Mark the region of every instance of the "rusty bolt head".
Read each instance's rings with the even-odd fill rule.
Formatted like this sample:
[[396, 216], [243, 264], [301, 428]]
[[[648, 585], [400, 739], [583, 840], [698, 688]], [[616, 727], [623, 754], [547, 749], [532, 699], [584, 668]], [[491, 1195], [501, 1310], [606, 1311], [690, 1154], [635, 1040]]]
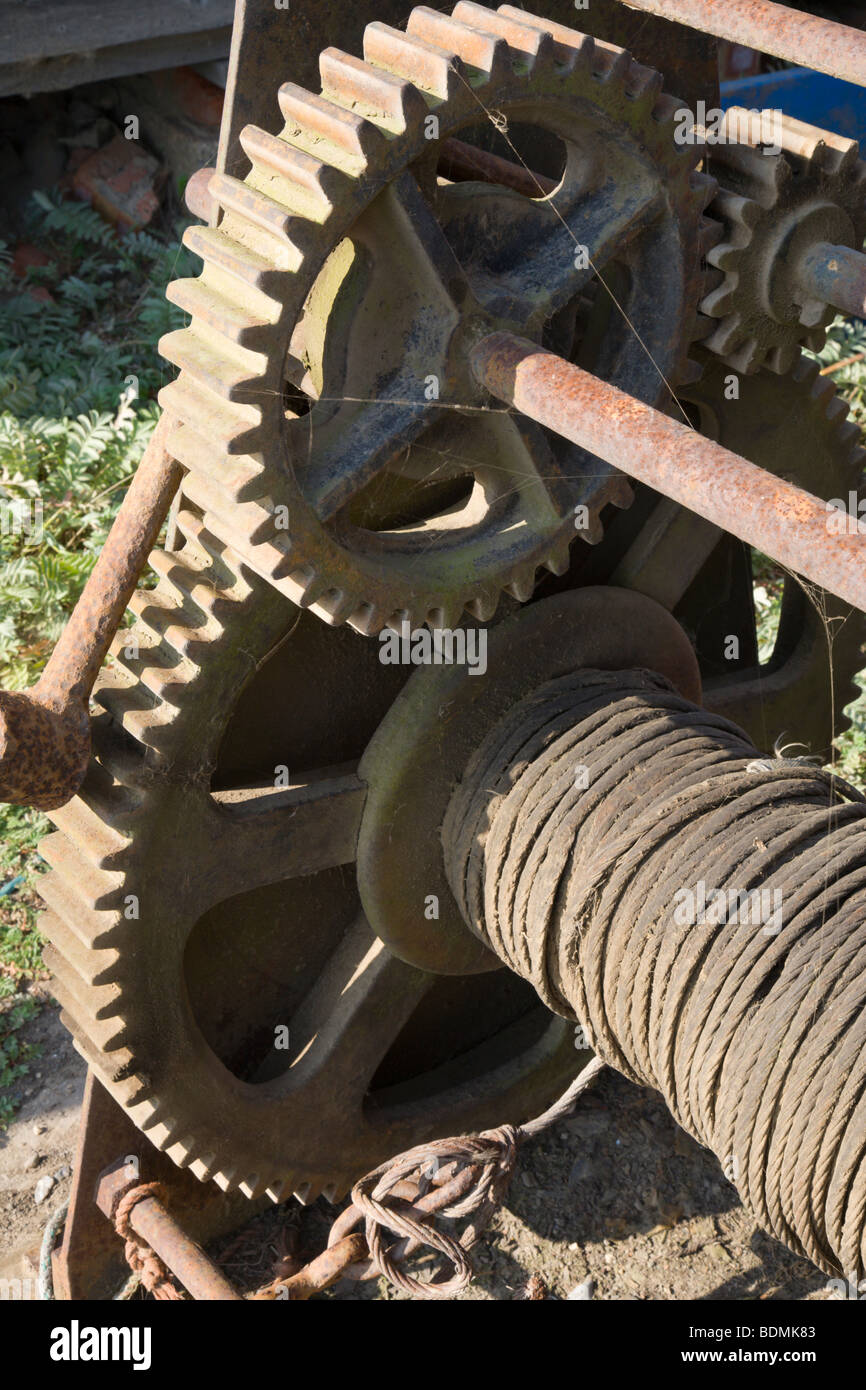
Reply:
[[135, 1155], [128, 1155], [117, 1160], [101, 1172], [97, 1181], [95, 1196], [96, 1205], [105, 1216], [112, 1220], [119, 1203], [130, 1190], [141, 1183], [141, 1175], [139, 1161]]

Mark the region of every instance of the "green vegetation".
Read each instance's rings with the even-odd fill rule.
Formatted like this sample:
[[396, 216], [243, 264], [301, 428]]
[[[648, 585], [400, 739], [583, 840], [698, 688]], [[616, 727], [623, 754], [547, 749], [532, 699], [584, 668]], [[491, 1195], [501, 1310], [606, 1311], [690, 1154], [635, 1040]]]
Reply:
[[[168, 371], [155, 349], [159, 336], [183, 322], [183, 315], [163, 297], [168, 280], [194, 271], [193, 257], [178, 247], [180, 229], [170, 245], [145, 231], [120, 237], [90, 207], [35, 193], [23, 240], [44, 254], [45, 262], [14, 275], [11, 251], [0, 242], [0, 638], [0, 686], [20, 690], [36, 679], [101, 549], [125, 487], [140, 458], [159, 414], [155, 396]], [[27, 990], [42, 978], [36, 885], [42, 866], [35, 846], [50, 827], [44, 815], [0, 805], [0, 889], [20, 880], [0, 901], [0, 1129], [14, 1110], [13, 1096], [33, 1057], [17, 1033], [38, 1006]]]

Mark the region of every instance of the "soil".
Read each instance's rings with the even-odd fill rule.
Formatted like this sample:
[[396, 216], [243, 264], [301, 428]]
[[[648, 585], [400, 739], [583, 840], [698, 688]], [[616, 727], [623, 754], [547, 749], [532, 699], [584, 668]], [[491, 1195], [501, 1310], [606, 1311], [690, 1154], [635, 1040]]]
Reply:
[[[36, 1263], [27, 1254], [37, 1248], [49, 1217], [69, 1197], [74, 1152], [86, 1070], [84, 1062], [74, 1050], [70, 1036], [59, 1020], [59, 1009], [52, 1002], [19, 1031], [21, 1039], [41, 1049], [21, 1087], [23, 1102], [6, 1131], [0, 1133], [0, 1279], [33, 1277]], [[47, 1175], [56, 1178], [47, 1198], [37, 1206], [34, 1196], [38, 1182]]]
[[[589, 1295], [596, 1300], [813, 1300], [833, 1297], [825, 1276], [758, 1229], [713, 1157], [678, 1128], [657, 1096], [608, 1071], [571, 1117], [523, 1148], [520, 1167], [506, 1203], [474, 1250], [476, 1280], [460, 1297], [468, 1300], [565, 1299]], [[33, 1193], [39, 1178], [72, 1164], [85, 1069], [51, 1005], [24, 1030], [27, 1040], [43, 1047], [26, 1086], [24, 1103], [0, 1141], [0, 1279], [35, 1275], [35, 1252], [49, 1216], [69, 1196], [69, 1177], [59, 1177], [46, 1201], [36, 1206]], [[335, 1210], [322, 1199], [307, 1209], [293, 1202], [258, 1217], [241, 1232], [222, 1241], [213, 1251], [238, 1286], [249, 1292], [292, 1266], [306, 1261], [323, 1249]], [[401, 1299], [407, 1296], [377, 1280], [359, 1284], [345, 1280], [321, 1296], [337, 1300]]]

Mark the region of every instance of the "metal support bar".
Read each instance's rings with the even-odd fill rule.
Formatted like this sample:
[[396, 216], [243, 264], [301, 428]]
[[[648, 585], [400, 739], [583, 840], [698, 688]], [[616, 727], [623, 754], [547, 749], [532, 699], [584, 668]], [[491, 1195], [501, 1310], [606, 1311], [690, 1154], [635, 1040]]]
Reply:
[[770, 557], [866, 612], [866, 535], [854, 521], [852, 534], [836, 534], [825, 502], [751, 464], [747, 460], [557, 356], [511, 334], [498, 332], [483, 339], [472, 352], [472, 367], [479, 381], [498, 399], [761, 550]]
[[623, 0], [627, 6], [784, 59], [799, 66], [806, 66], [832, 76], [866, 86], [866, 39], [860, 30], [798, 11], [770, 0]]
[[136, 1203], [129, 1218], [133, 1228], [157, 1254], [180, 1282], [197, 1301], [243, 1301], [241, 1296], [197, 1244], [193, 1242], [156, 1197], [147, 1197]]
[[819, 242], [807, 252], [798, 268], [797, 277], [802, 287], [823, 303], [831, 304], [845, 314], [866, 318], [866, 255], [845, 246]]
[[[144, 1189], [128, 1211], [128, 1223], [195, 1299], [205, 1301], [243, 1301], [239, 1293], [199, 1245], [193, 1241], [166, 1208], [155, 1191]], [[128, 1158], [118, 1160], [100, 1174], [96, 1186], [95, 1203], [106, 1218], [114, 1223], [120, 1202], [142, 1184], [138, 1164]]]

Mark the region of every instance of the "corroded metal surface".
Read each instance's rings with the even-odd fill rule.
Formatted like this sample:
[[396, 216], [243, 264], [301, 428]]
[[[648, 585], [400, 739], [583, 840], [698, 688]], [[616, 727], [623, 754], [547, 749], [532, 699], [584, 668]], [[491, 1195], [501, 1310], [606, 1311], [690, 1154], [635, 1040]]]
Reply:
[[90, 752], [88, 703], [93, 684], [176, 492], [183, 469], [166, 452], [167, 419], [158, 425], [128, 489], [99, 558], [37, 685], [26, 693], [0, 692], [0, 800], [47, 810], [61, 806], [74, 795], [86, 773]]
[[514, 336], [500, 333], [485, 339], [472, 353], [476, 372], [493, 396], [605, 459], [858, 608], [866, 610], [866, 533], [855, 527], [852, 534], [832, 534], [827, 505], [805, 491], [770, 474], [702, 436], [691, 427], [658, 412], [577, 367]]
[[[810, 597], [790, 574], [783, 581], [781, 618], [773, 652], [760, 664], [748, 660], [749, 636], [757, 624], [749, 602], [729, 630], [738, 633], [743, 663], [722, 674], [705, 675], [703, 704], [738, 723], [762, 749], [771, 749], [778, 740], [797, 740], [810, 755], [825, 763], [833, 759], [832, 740], [849, 726], [844, 710], [859, 692], [854, 677], [862, 666], [866, 616], [825, 592]], [[681, 391], [681, 399], [697, 410], [700, 432], [760, 467], [780, 475], [822, 499], [849, 499], [849, 495], [862, 496], [864, 455], [859, 427], [849, 416], [831, 378], [820, 373], [818, 364], [804, 356], [785, 377], [764, 371], [740, 379], [737, 398], [731, 400], [725, 364], [704, 353], [702, 379]], [[728, 545], [720, 528], [662, 497], [644, 527], [618, 563], [609, 582], [645, 592], [671, 610], [690, 633], [698, 656], [712, 670], [716, 628], [706, 629], [708, 606], [720, 602], [710, 572]]]
[[629, 8], [681, 23], [728, 40], [860, 85], [866, 85], [866, 44], [861, 30], [767, 0], [623, 0]]
[[167, 1209], [160, 1196], [161, 1189], [157, 1183], [143, 1183], [136, 1163], [130, 1164], [125, 1155], [100, 1174], [94, 1199], [103, 1216], [113, 1223], [118, 1222], [118, 1210], [122, 1203], [128, 1209], [128, 1223], [132, 1229], [196, 1300], [241, 1301], [241, 1297], [224, 1275]]
[[829, 303], [842, 312], [855, 317], [866, 318], [866, 255], [847, 246], [819, 242], [805, 254], [798, 270], [798, 279], [809, 288], [815, 299]]

